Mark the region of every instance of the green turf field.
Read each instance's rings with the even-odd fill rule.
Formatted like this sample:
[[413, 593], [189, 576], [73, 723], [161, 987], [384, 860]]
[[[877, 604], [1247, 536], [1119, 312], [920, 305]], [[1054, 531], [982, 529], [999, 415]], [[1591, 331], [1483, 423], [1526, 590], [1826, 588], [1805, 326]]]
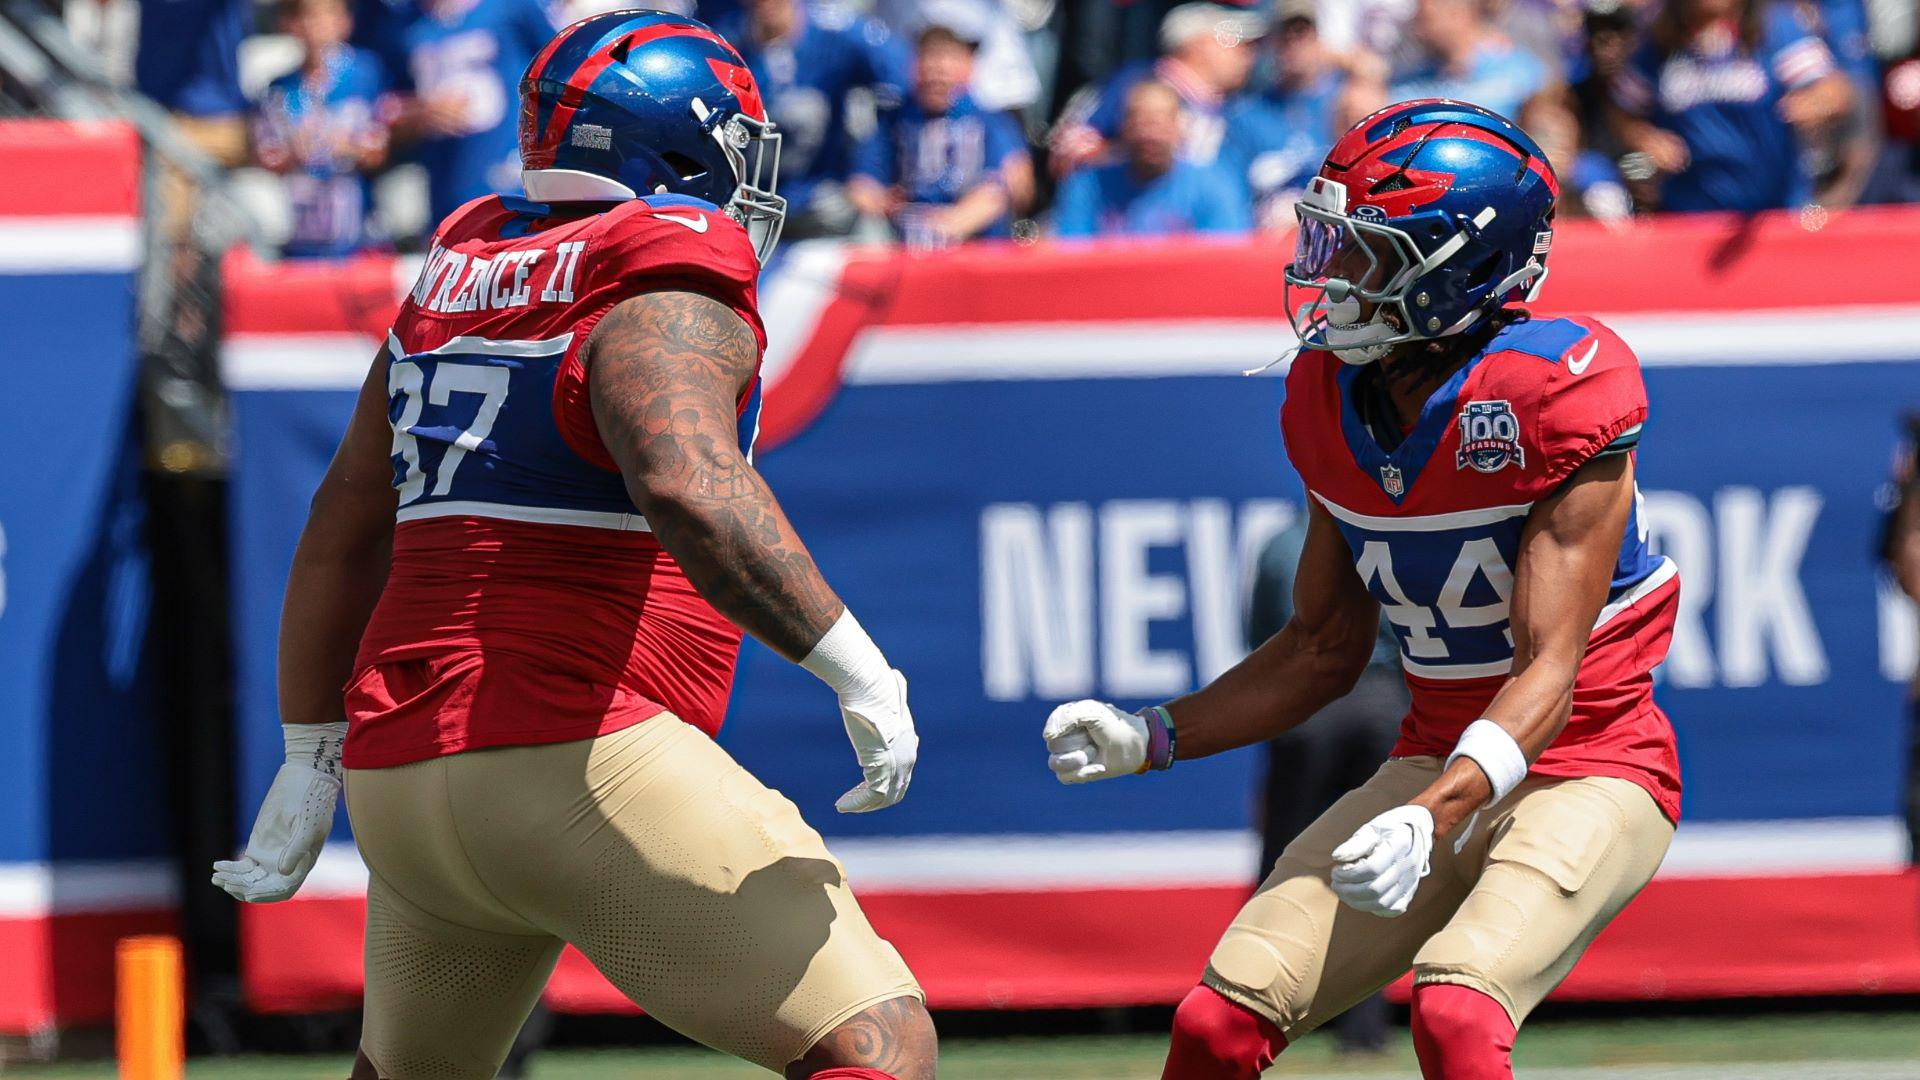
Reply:
[[[1515, 1055], [1519, 1075], [1547, 1080], [1920, 1080], [1920, 1014], [1835, 1013], [1703, 1019], [1543, 1022], [1528, 1028]], [[1054, 1038], [952, 1039], [943, 1047], [941, 1077], [946, 1080], [1147, 1080], [1157, 1077], [1165, 1037], [1159, 1035], [1075, 1036]], [[769, 1075], [700, 1049], [552, 1050], [536, 1060], [535, 1080], [746, 1080]], [[1290, 1051], [1269, 1075], [1373, 1080], [1416, 1077], [1404, 1035], [1393, 1053], [1375, 1057], [1339, 1058], [1329, 1038], [1309, 1038]], [[196, 1080], [303, 1080], [345, 1077], [350, 1062], [344, 1057], [251, 1057], [194, 1061], [188, 1075]], [[0, 1072], [26, 1080], [106, 1080], [112, 1069], [100, 1064], [15, 1065]]]

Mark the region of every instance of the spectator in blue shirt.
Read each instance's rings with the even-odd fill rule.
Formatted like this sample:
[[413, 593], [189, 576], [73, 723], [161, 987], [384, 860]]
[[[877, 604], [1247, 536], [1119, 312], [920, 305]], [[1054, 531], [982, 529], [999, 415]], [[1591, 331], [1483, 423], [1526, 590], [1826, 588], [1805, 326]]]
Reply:
[[1340, 100], [1358, 80], [1375, 83], [1366, 100], [1386, 104], [1376, 76], [1351, 75], [1318, 35], [1315, 0], [1281, 0], [1274, 11], [1276, 24], [1272, 36], [1273, 81], [1262, 92], [1241, 97], [1228, 107], [1220, 164], [1234, 171], [1253, 195], [1256, 220], [1262, 228], [1288, 230], [1295, 225], [1291, 207], [1344, 127]]
[[1409, 30], [1419, 49], [1415, 57], [1392, 75], [1389, 91], [1390, 99], [1451, 98], [1479, 105], [1510, 119], [1518, 115], [1523, 104], [1549, 84], [1549, 71], [1540, 59], [1512, 42], [1488, 23], [1481, 0], [1419, 0]]
[[715, 27], [740, 50], [757, 80], [770, 116], [782, 134], [778, 192], [789, 201], [789, 214], [783, 235], [791, 239], [843, 234], [851, 228], [855, 216], [842, 190], [849, 173], [854, 140], [848, 130], [848, 104], [854, 93], [866, 89], [880, 108], [898, 105], [908, 79], [909, 58], [905, 46], [877, 21], [796, 0], [750, 0], [739, 14]]
[[906, 101], [879, 114], [876, 132], [858, 148], [847, 194], [862, 213], [887, 219], [909, 247], [933, 250], [977, 236], [1009, 236], [1015, 191], [1031, 190], [1031, 162], [1018, 125], [1008, 114], [981, 109], [966, 92], [978, 39], [972, 26], [929, 22], [917, 37], [913, 88]]
[[1162, 56], [1151, 64], [1140, 63], [1120, 69], [1103, 86], [1083, 88], [1068, 102], [1049, 139], [1049, 165], [1055, 176], [1062, 176], [1104, 155], [1118, 132], [1131, 86], [1152, 78], [1171, 86], [1183, 101], [1181, 157], [1200, 163], [1211, 163], [1218, 157], [1225, 132], [1224, 112], [1231, 97], [1244, 86], [1257, 56], [1254, 44], [1265, 32], [1265, 20], [1244, 9], [1217, 3], [1197, 2], [1175, 6], [1162, 21], [1159, 33]]
[[1539, 144], [1559, 180], [1560, 196], [1555, 215], [1566, 218], [1590, 218], [1610, 224], [1624, 223], [1632, 214], [1633, 204], [1624, 181], [1614, 160], [1586, 145], [1571, 93], [1563, 91], [1535, 96], [1523, 109], [1516, 122]]
[[1863, 0], [1803, 0], [1795, 6], [1833, 53], [1836, 65], [1852, 83], [1852, 103], [1849, 116], [1822, 133], [1809, 156], [1817, 184], [1815, 198], [1821, 205], [1833, 208], [1860, 202], [1882, 150], [1881, 73], [1879, 61], [1872, 51]]
[[531, 61], [559, 27], [541, 0], [421, 0], [419, 17], [403, 28], [408, 71], [394, 74], [412, 92], [395, 126], [397, 135], [415, 140], [411, 154], [427, 169], [430, 213], [436, 223], [469, 200], [491, 193], [517, 193], [520, 189], [517, 127], [518, 81]]
[[1760, 0], [1672, 0], [1652, 26], [1650, 39], [1615, 80], [1614, 94], [1620, 109], [1621, 136], [1659, 179], [1659, 208], [1676, 211], [1722, 210], [1748, 212], [1801, 205], [1811, 197], [1811, 180], [1802, 155], [1802, 142], [1844, 117], [1851, 106], [1851, 89], [1825, 44], [1784, 7]]
[[247, 0], [146, 0], [141, 4], [134, 68], [135, 85], [140, 92], [174, 114], [181, 132], [221, 165], [234, 166], [246, 161], [246, 116], [249, 104], [239, 84], [239, 46], [249, 30], [251, 5]]
[[1151, 80], [1136, 84], [1129, 92], [1119, 140], [1123, 160], [1086, 167], [1066, 178], [1056, 199], [1054, 232], [1063, 238], [1108, 235], [1154, 236], [1195, 232], [1243, 233], [1253, 226], [1248, 195], [1231, 172], [1217, 165], [1203, 165], [1179, 159], [1181, 99], [1168, 85]]
[[284, 253], [294, 257], [346, 256], [368, 246], [372, 238], [367, 222], [370, 196], [367, 174], [385, 163], [388, 135], [377, 114], [384, 87], [383, 71], [373, 54], [346, 44], [353, 20], [345, 0], [289, 0], [284, 29], [304, 48], [300, 67], [270, 83], [254, 114], [254, 144], [257, 163], [281, 175], [292, 211], [292, 227]]

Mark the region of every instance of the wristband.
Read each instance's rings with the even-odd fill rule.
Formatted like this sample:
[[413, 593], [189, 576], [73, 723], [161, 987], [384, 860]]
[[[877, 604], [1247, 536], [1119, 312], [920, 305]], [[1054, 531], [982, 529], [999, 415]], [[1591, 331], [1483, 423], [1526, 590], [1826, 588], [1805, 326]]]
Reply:
[[799, 664], [824, 682], [843, 700], [860, 702], [884, 697], [892, 688], [891, 665], [848, 609], [844, 611]]
[[1482, 718], [1467, 726], [1445, 763], [1444, 769], [1463, 757], [1472, 759], [1484, 772], [1492, 786], [1492, 794], [1484, 805], [1496, 803], [1512, 792], [1526, 777], [1529, 767], [1525, 754], [1510, 734], [1492, 721]]
[[316, 723], [283, 723], [283, 738], [285, 750], [285, 761], [289, 764], [303, 765], [325, 774], [337, 781], [343, 781], [341, 758], [348, 727], [345, 721]]
[[1140, 710], [1136, 713], [1145, 723], [1148, 734], [1148, 749], [1140, 771], [1162, 771], [1172, 768], [1177, 742], [1177, 732], [1169, 712], [1165, 707], [1156, 705]]

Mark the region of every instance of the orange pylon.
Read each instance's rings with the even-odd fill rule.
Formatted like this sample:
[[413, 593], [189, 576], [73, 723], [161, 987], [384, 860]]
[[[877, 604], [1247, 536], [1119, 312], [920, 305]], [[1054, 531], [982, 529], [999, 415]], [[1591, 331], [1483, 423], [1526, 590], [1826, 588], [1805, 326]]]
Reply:
[[119, 1080], [181, 1080], [184, 1076], [184, 997], [182, 947], [178, 938], [157, 935], [128, 937], [118, 941], [116, 949], [116, 1016]]

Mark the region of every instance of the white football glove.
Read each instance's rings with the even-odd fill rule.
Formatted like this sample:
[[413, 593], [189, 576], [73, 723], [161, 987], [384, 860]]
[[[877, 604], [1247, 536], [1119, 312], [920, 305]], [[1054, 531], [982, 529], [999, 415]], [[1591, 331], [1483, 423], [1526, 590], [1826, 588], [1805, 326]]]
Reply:
[[1435, 823], [1432, 814], [1424, 807], [1403, 804], [1378, 815], [1330, 853], [1335, 862], [1330, 875], [1332, 889], [1344, 903], [1358, 910], [1390, 919], [1406, 912], [1421, 879], [1429, 873]]
[[1103, 702], [1083, 699], [1058, 706], [1049, 716], [1042, 731], [1048, 754], [1048, 765], [1062, 783], [1074, 784], [1144, 771], [1151, 739], [1145, 719]]
[[344, 721], [331, 723], [282, 725], [287, 757], [276, 775], [258, 813], [243, 854], [238, 859], [213, 862], [212, 883], [240, 901], [255, 903], [281, 902], [293, 896], [311, 870], [329, 834], [342, 784], [341, 752], [348, 726]]
[[835, 809], [843, 813], [866, 813], [899, 803], [906, 793], [917, 758], [919, 741], [907, 703], [907, 686], [903, 675], [892, 667], [849, 610], [844, 610], [799, 665], [830, 686], [837, 696], [844, 725], [865, 779], [836, 800]]
[[907, 702], [907, 683], [900, 671], [889, 669], [888, 693], [862, 701], [842, 697], [839, 702], [843, 721], [865, 779], [836, 800], [835, 809], [843, 813], [865, 813], [894, 805], [905, 796], [916, 763], [919, 741]]

